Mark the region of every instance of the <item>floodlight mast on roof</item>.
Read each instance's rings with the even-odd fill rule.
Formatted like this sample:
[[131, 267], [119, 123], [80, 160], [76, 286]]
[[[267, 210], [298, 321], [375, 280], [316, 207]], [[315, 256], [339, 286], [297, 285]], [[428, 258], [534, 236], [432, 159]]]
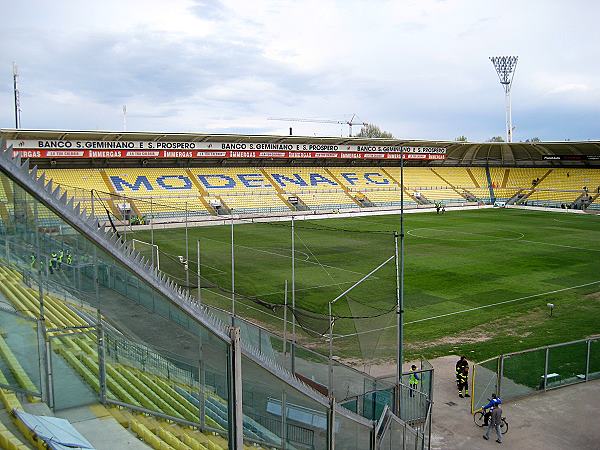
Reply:
[[16, 129], [20, 128], [21, 118], [20, 119], [21, 114], [20, 97], [18, 86], [18, 68], [17, 64], [13, 61], [13, 83], [14, 103], [15, 125]]
[[518, 60], [518, 56], [499, 56], [489, 58], [494, 66], [499, 77], [500, 82], [503, 87], [505, 92], [506, 112], [506, 132], [507, 142], [512, 142], [513, 129], [512, 124], [511, 97], [511, 89], [515, 71]]

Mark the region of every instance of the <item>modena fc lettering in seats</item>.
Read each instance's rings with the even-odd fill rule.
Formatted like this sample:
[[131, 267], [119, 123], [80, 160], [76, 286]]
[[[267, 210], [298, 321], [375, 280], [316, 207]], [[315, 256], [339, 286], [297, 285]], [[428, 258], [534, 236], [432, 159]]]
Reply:
[[[162, 191], [195, 191], [194, 183], [188, 175], [164, 175], [153, 177], [142, 175], [135, 176], [111, 175], [110, 180], [115, 190], [119, 192]], [[254, 172], [228, 175], [223, 173], [195, 174], [197, 180], [206, 190], [233, 189], [237, 186], [248, 188], [263, 189], [271, 186], [269, 181], [263, 174]], [[289, 173], [283, 174], [272, 171], [270, 175], [274, 182], [283, 189], [289, 188], [304, 189], [327, 187], [334, 189], [341, 187], [334, 178], [320, 173]], [[394, 184], [384, 173], [374, 170], [369, 172], [358, 173], [349, 171], [340, 174], [346, 184], [352, 186], [362, 182], [374, 187]]]

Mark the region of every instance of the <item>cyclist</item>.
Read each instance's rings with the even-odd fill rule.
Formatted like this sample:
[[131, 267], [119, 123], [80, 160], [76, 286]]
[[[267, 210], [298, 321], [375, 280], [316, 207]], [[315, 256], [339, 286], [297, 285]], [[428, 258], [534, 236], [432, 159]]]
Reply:
[[493, 409], [498, 406], [502, 404], [502, 402], [501, 398], [496, 396], [496, 394], [492, 394], [492, 397], [486, 405], [482, 407], [482, 409], [484, 413], [484, 426], [488, 426], [489, 420], [492, 414]]

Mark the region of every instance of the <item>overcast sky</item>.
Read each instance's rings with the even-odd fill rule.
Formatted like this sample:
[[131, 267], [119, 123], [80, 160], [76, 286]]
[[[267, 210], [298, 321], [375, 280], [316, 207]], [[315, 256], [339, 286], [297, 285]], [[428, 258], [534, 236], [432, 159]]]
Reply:
[[387, 1], [272, 1], [149, 0], [43, 1], [3, 2], [0, 47], [0, 127], [14, 127], [12, 91], [12, 60], [19, 64], [23, 128], [48, 129], [123, 130], [122, 104], [127, 104], [127, 130], [134, 131], [287, 134], [291, 125], [296, 135], [347, 135], [347, 126], [269, 121], [269, 116], [347, 120], [356, 112], [359, 120], [374, 123], [401, 138], [430, 139], [452, 139], [462, 134], [475, 141], [504, 134], [504, 94], [488, 56], [510, 54], [520, 56], [512, 89], [515, 141], [537, 136], [544, 140], [577, 140], [600, 139], [600, 2], [569, 0], [463, 1], [405, 0]]

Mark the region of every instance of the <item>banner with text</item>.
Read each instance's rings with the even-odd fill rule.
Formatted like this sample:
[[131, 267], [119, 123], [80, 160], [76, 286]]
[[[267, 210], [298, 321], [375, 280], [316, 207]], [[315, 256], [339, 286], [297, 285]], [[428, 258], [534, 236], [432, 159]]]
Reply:
[[283, 159], [302, 158], [327, 159], [331, 158], [344, 159], [399, 159], [403, 152], [406, 159], [446, 159], [446, 149], [442, 147], [415, 147], [320, 144], [254, 143], [181, 142], [129, 141], [84, 141], [62, 140], [8, 140], [8, 146], [12, 145], [15, 153], [20, 153], [22, 157], [31, 158], [116, 158], [249, 158], [279, 158]]

